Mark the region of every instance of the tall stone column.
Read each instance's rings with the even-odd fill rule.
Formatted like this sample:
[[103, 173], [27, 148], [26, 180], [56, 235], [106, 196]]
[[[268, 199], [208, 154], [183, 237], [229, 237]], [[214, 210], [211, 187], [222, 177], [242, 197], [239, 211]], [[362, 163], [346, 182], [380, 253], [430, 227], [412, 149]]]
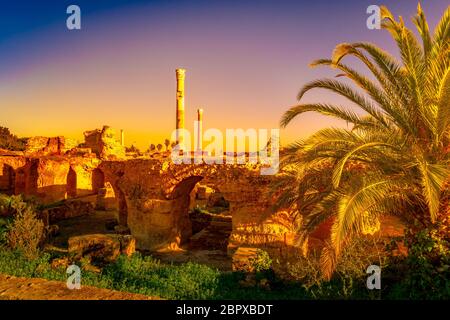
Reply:
[[122, 128], [120, 132], [121, 136], [120, 141], [122, 147], [126, 146], [125, 145], [124, 136], [124, 131]]
[[[176, 101], [176, 129], [184, 129], [184, 94], [185, 89], [184, 85], [185, 75], [185, 69], [176, 69], [177, 88]], [[177, 130], [176, 142], [183, 146], [184, 139], [182, 131], [178, 132]]]
[[203, 140], [203, 128], [202, 124], [203, 120], [203, 109], [198, 109], [197, 112], [198, 120], [197, 118], [198, 123], [197, 134], [197, 150], [200, 154], [202, 152], [203, 148], [202, 142]]

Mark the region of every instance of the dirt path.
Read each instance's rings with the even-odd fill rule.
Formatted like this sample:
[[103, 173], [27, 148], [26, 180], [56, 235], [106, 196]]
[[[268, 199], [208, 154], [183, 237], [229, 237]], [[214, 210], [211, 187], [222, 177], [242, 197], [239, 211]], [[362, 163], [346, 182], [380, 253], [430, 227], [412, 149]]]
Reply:
[[153, 300], [158, 298], [137, 294], [123, 292], [86, 286], [82, 286], [79, 290], [69, 290], [64, 282], [54, 281], [36, 278], [26, 278], [16, 277], [0, 274], [0, 300]]

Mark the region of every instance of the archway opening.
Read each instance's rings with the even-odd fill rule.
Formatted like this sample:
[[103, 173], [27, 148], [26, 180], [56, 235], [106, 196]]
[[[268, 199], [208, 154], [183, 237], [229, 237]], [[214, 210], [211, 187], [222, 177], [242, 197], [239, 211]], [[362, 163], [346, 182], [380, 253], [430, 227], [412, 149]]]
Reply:
[[217, 188], [206, 186], [198, 185], [191, 198], [192, 199], [191, 208], [189, 215], [192, 226], [193, 234], [190, 240], [190, 249], [220, 251], [226, 253], [232, 229], [232, 218], [229, 210], [230, 204], [222, 193]]
[[67, 175], [67, 182], [66, 187], [67, 197], [68, 197], [72, 198], [77, 196], [77, 177], [76, 173], [71, 166]]
[[191, 199], [191, 193], [195, 187], [197, 183], [204, 178], [201, 176], [191, 176], [184, 179], [177, 184], [173, 189], [168, 199], [175, 201], [173, 203], [173, 211], [176, 231], [180, 239], [180, 244], [184, 245], [188, 244], [192, 235], [192, 227], [191, 222], [189, 218], [189, 210]]
[[14, 194], [15, 186], [15, 172], [12, 166], [5, 164], [3, 166], [2, 174], [0, 177], [0, 192], [3, 193], [10, 195]]

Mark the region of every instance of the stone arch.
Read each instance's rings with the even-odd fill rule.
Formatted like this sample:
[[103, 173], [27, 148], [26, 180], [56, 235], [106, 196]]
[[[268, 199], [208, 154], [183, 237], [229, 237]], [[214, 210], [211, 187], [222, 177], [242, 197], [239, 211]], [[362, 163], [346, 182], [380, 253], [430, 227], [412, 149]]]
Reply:
[[195, 207], [191, 206], [193, 208], [189, 216], [192, 224], [193, 234], [190, 240], [190, 249], [206, 251], [222, 251], [226, 255], [232, 229], [232, 216], [230, 210], [230, 202], [227, 198], [227, 195], [221, 192], [217, 184], [210, 182], [200, 187], [196, 194]]
[[203, 179], [203, 177], [201, 176], [192, 176], [185, 178], [177, 184], [176, 184], [171, 193], [169, 197], [171, 199], [177, 199], [184, 196], [189, 196], [189, 195], [194, 188], [197, 183]]
[[77, 176], [75, 170], [71, 167], [70, 166], [67, 176], [67, 182], [66, 187], [67, 197], [76, 197], [77, 195]]
[[98, 193], [99, 189], [105, 188], [105, 175], [101, 169], [97, 168], [95, 168], [92, 173], [92, 187], [93, 193]]
[[192, 235], [192, 225], [189, 216], [189, 207], [191, 199], [191, 193], [197, 183], [203, 179], [203, 177], [194, 175], [185, 178], [176, 184], [171, 193], [168, 199], [172, 200], [173, 209], [172, 210], [172, 214], [174, 214], [175, 228], [177, 233], [174, 237], [178, 239], [179, 244], [183, 244], [187, 243]]

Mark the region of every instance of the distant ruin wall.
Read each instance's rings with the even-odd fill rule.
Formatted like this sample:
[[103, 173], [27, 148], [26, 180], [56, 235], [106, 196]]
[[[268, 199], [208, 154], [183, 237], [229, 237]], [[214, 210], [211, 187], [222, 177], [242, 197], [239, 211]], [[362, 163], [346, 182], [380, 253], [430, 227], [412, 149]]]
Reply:
[[84, 132], [85, 141], [84, 146], [91, 149], [99, 158], [107, 160], [124, 159], [125, 157], [125, 147], [121, 145], [121, 143], [116, 137], [114, 130], [108, 126], [104, 126], [102, 130], [98, 129]]
[[74, 148], [77, 147], [78, 143], [71, 139], [60, 136], [58, 137], [34, 137], [28, 138], [26, 146], [25, 155], [30, 156], [39, 156], [58, 155], [62, 155]]

